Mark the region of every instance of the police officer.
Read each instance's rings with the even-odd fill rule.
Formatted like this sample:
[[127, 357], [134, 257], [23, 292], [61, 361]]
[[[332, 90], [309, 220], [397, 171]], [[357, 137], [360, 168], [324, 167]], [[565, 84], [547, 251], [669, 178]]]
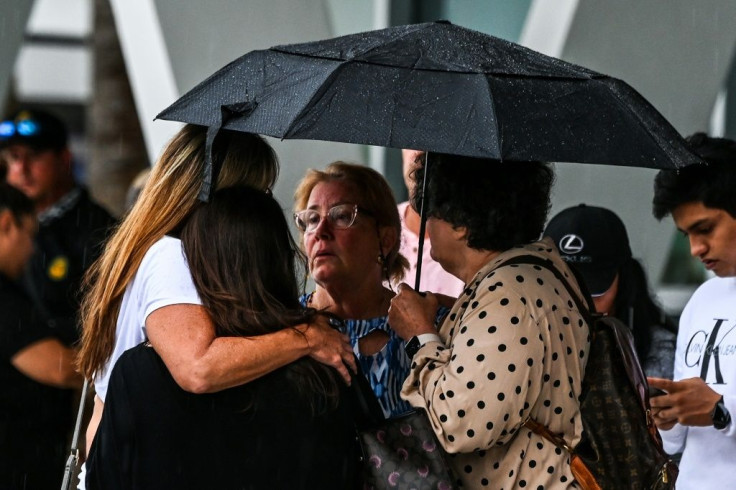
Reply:
[[48, 318], [52, 326], [59, 329], [58, 336], [68, 343], [76, 342], [78, 336], [77, 326], [81, 280], [86, 269], [98, 256], [104, 239], [114, 220], [107, 211], [91, 200], [87, 191], [75, 183], [72, 172], [72, 158], [68, 143], [68, 134], [65, 125], [56, 117], [45, 111], [22, 109], [0, 124], [0, 155], [5, 162], [7, 182], [22, 191], [34, 202], [39, 224], [34, 253], [25, 271], [23, 282], [37, 306]]

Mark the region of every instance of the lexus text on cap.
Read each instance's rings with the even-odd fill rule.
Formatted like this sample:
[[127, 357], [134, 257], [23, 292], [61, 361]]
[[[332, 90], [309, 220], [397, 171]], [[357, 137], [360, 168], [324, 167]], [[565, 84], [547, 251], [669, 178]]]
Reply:
[[581, 274], [591, 294], [597, 296], [604, 294], [611, 286], [620, 267], [632, 257], [628, 236], [624, 224], [614, 212], [604, 208], [581, 204], [564, 210], [551, 219], [544, 232], [544, 236], [551, 237], [559, 250], [561, 257], [573, 265]]
[[45, 111], [22, 109], [0, 123], [0, 149], [15, 144], [27, 145], [36, 150], [60, 150], [66, 147], [68, 136], [66, 128], [63, 122], [55, 116]]

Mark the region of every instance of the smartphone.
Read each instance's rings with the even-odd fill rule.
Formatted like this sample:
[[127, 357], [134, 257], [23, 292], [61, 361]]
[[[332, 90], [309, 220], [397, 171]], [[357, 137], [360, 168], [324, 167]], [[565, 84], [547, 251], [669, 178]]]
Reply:
[[658, 388], [652, 387], [650, 385], [649, 390], [649, 397], [652, 398], [664, 395], [668, 394], [667, 393], [667, 392]]

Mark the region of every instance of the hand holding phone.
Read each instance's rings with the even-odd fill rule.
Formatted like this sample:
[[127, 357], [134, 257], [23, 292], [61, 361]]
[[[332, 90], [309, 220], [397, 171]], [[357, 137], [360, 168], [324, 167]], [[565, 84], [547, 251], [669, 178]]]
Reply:
[[649, 399], [668, 394], [667, 392], [661, 389], [650, 386], [649, 389]]

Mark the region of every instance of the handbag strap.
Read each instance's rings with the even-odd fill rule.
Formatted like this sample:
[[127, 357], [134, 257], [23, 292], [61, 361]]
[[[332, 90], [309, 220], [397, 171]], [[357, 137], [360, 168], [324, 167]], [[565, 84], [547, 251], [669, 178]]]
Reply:
[[594, 304], [590, 295], [587, 290], [584, 281], [580, 280], [577, 273], [573, 267], [568, 267], [574, 276], [583, 297], [580, 297], [567, 279], [554, 264], [551, 260], [542, 258], [538, 256], [529, 254], [514, 257], [507, 260], [498, 265], [494, 270], [504, 266], [527, 264], [534, 265], [545, 268], [554, 274], [557, 279], [561, 282], [573, 299], [578, 310], [589, 324], [592, 322], [592, 317], [596, 312]]
[[358, 369], [356, 373], [350, 371], [351, 377], [350, 394], [354, 421], [358, 429], [364, 429], [378, 426], [385, 421], [385, 417], [383, 411], [373, 390], [367, 377], [365, 376], [360, 368], [360, 364], [356, 356], [356, 365]]
[[71, 443], [71, 453], [74, 454], [78, 452], [78, 443], [86, 400], [88, 388], [88, 382], [86, 378], [83, 384], [78, 412], [76, 420], [75, 428]]
[[[614, 337], [623, 361], [623, 366], [627, 373], [628, 377], [632, 382], [632, 388], [637, 395], [643, 413], [649, 413], [650, 409], [648, 401], [646, 377], [637, 359], [632, 357], [636, 352], [633, 342], [633, 338], [630, 334], [630, 329], [623, 325], [622, 329], [612, 324], [607, 327]], [[546, 268], [555, 274], [560, 281], [565, 286], [575, 302], [576, 306], [590, 327], [591, 338], [595, 338], [596, 331], [594, 327], [596, 319], [604, 315], [597, 312], [583, 280], [579, 277], [577, 272], [571, 265], [570, 269], [577, 281], [579, 287], [588, 305], [588, 308], [572, 288], [569, 282], [557, 268], [551, 260], [546, 260], [534, 255], [521, 255], [508, 260], [500, 265], [507, 265], [526, 263]], [[649, 427], [653, 438], [658, 439], [656, 428], [652, 422]]]
[[[357, 371], [355, 372], [348, 368], [351, 378], [351, 382], [349, 390], [353, 419], [358, 430], [370, 427], [374, 427], [382, 423], [385, 419], [383, 411], [367, 377], [363, 374], [360, 362], [356, 354], [354, 358]], [[322, 311], [318, 313], [326, 316], [330, 327], [342, 333], [347, 331], [344, 320], [337, 316], [328, 312]]]
[[[558, 280], [562, 283], [572, 298], [578, 310], [589, 325], [592, 325], [593, 317], [595, 310], [592, 300], [585, 287], [583, 282], [577, 279], [577, 282], [585, 301], [578, 295], [566, 278], [554, 264], [551, 260], [542, 258], [534, 255], [527, 254], [514, 257], [501, 263], [496, 269], [506, 266], [525, 264], [535, 265], [546, 269], [553, 273]], [[560, 436], [551, 432], [548, 428], [530, 417], [523, 424], [524, 427], [552, 442], [558, 447], [568, 452], [569, 454], [574, 455], [574, 449]], [[570, 268], [574, 275], [578, 278], [574, 270]]]
[[545, 426], [530, 417], [524, 422], [523, 426], [535, 433], [554, 443], [558, 447], [563, 449], [570, 454], [574, 454], [574, 449], [567, 444], [563, 438], [553, 433]]

